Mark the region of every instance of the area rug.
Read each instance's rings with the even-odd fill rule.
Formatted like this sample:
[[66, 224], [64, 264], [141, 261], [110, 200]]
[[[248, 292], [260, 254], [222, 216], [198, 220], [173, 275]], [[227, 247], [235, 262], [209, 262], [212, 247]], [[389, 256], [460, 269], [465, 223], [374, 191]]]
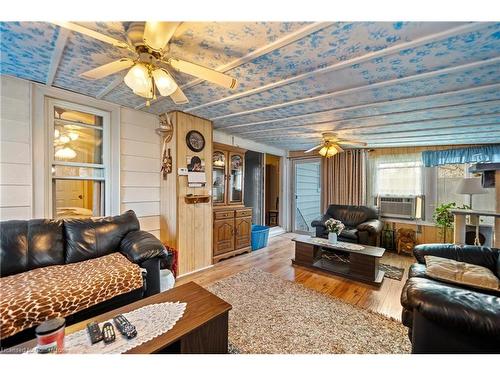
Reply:
[[315, 354], [328, 353], [410, 353], [411, 347], [407, 335], [407, 330], [401, 323], [376, 313], [360, 308], [305, 287], [297, 283], [285, 280], [258, 269], [250, 269], [214, 283], [208, 289], [231, 304], [233, 308], [229, 315], [229, 330], [230, 352], [248, 354], [273, 353], [287, 354], [308, 353]]
[[404, 269], [386, 264], [380, 263], [379, 266], [379, 270], [385, 272], [384, 276], [391, 279], [398, 280], [398, 281], [402, 279], [404, 273]]

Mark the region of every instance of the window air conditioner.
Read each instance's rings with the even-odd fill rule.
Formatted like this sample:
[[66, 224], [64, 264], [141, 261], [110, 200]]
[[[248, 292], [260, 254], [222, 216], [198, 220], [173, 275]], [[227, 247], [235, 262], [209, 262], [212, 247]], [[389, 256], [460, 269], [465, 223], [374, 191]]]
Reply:
[[379, 196], [375, 198], [375, 203], [380, 209], [381, 217], [390, 218], [408, 219], [409, 220], [420, 219], [424, 217], [423, 211], [424, 207], [423, 203], [424, 197], [422, 196]]

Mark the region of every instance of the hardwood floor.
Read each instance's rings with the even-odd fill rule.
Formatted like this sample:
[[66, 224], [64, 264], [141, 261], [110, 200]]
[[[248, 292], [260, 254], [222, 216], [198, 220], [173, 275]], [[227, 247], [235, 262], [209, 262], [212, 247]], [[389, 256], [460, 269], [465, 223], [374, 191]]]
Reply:
[[192, 274], [182, 276], [177, 279], [176, 286], [192, 281], [205, 286], [242, 271], [252, 268], [258, 268], [264, 271], [272, 273], [282, 278], [300, 283], [304, 286], [332, 296], [401, 321], [401, 310], [400, 297], [402, 288], [408, 276], [408, 267], [416, 261], [413, 257], [406, 255], [400, 255], [390, 252], [386, 252], [380, 262], [402, 268], [406, 271], [401, 281], [386, 278], [380, 288], [340, 277], [321, 275], [300, 267], [291, 266], [291, 260], [294, 256], [294, 243], [290, 240], [297, 235], [289, 232], [285, 234], [271, 238], [268, 247], [251, 253], [234, 257], [218, 263], [212, 267]]

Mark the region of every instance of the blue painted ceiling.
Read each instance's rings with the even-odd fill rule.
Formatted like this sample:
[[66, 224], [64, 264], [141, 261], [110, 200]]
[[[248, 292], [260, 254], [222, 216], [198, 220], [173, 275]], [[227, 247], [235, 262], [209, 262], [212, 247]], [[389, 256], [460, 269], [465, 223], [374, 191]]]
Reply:
[[[367, 142], [369, 147], [481, 143], [500, 143], [500, 23], [410, 22], [300, 23], [255, 22], [235, 23], [199, 23], [185, 22], [178, 27], [170, 46], [170, 55], [213, 68], [228, 67], [223, 70], [238, 79], [240, 85], [231, 91], [207, 82], [193, 82], [195, 78], [175, 72], [175, 77], [189, 99], [189, 104], [177, 106], [167, 97], [154, 102], [149, 108], [120, 81], [123, 73], [93, 82], [78, 76], [82, 72], [125, 56], [127, 52], [77, 33], [70, 33], [57, 66], [52, 85], [126, 106], [158, 114], [177, 109], [213, 120], [215, 128], [249, 139], [291, 150], [300, 150], [314, 145], [320, 140], [322, 131], [335, 131], [343, 138]], [[1, 46], [0, 73], [43, 83], [47, 82], [60, 29], [52, 24], [39, 22], [1, 22], [0, 26]], [[121, 40], [126, 40], [127, 22], [87, 22], [82, 25]]]

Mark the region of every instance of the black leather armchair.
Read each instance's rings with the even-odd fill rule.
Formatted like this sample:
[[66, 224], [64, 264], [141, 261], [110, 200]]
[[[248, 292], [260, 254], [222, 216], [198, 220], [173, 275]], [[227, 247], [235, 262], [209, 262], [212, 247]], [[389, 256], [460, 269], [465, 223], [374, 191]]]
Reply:
[[377, 207], [342, 205], [330, 205], [321, 220], [316, 220], [311, 223], [312, 227], [316, 227], [316, 236], [325, 238], [329, 237], [326, 228], [325, 223], [328, 219], [333, 218], [341, 221], [346, 227], [340, 234], [338, 240], [346, 242], [356, 243], [373, 246], [377, 246], [379, 236], [383, 228], [383, 223], [379, 219], [379, 211]]
[[498, 249], [465, 245], [459, 246], [448, 244], [417, 245], [414, 249], [414, 254], [418, 262], [410, 267], [408, 279], [402, 291], [401, 302], [403, 307], [402, 320], [404, 325], [408, 327], [413, 353], [500, 353], [500, 292], [480, 290], [461, 285], [457, 285], [431, 279], [426, 274], [425, 255], [431, 255], [483, 266], [491, 270], [496, 276], [500, 278], [500, 258]]

